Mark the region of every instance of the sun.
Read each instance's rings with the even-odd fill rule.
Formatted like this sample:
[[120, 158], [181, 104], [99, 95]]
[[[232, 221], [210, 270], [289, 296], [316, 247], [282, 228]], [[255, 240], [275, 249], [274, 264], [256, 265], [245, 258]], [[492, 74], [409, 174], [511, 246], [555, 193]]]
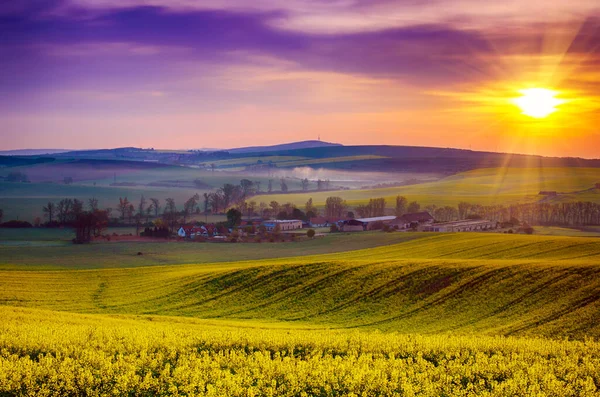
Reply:
[[535, 118], [544, 118], [553, 113], [557, 110], [557, 106], [565, 102], [563, 100], [556, 98], [557, 92], [555, 91], [543, 88], [532, 88], [528, 89], [525, 89], [518, 91], [523, 95], [513, 99], [513, 103], [517, 105], [525, 115]]

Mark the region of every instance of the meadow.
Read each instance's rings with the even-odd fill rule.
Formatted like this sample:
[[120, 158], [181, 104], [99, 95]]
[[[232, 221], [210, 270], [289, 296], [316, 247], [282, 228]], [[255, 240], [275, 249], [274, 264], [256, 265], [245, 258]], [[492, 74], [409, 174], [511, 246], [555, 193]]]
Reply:
[[[256, 257], [238, 261], [217, 262], [217, 253], [205, 254], [205, 249], [221, 248], [221, 261], [263, 244], [227, 244], [225, 254], [221, 244], [153, 244], [157, 247], [180, 246], [185, 253], [170, 252], [161, 267], [155, 259], [134, 257], [135, 244], [130, 248], [130, 261], [110, 251], [114, 247], [129, 247], [129, 243], [92, 244], [84, 249], [101, 249], [59, 259], [68, 247], [42, 247], [22, 250], [23, 260], [0, 271], [0, 395], [75, 395], [98, 396], [120, 395], [275, 396], [459, 396], [482, 395], [597, 396], [600, 392], [600, 325], [596, 322], [600, 309], [600, 242], [597, 238], [495, 234], [359, 233], [333, 236], [300, 243], [268, 244], [268, 250], [280, 250], [270, 259]], [[350, 245], [357, 250], [323, 254], [321, 246], [343, 250]], [[370, 240], [371, 247], [359, 250], [359, 239]], [[197, 254], [195, 264], [183, 264], [193, 253]], [[85, 260], [97, 254], [96, 263]]]

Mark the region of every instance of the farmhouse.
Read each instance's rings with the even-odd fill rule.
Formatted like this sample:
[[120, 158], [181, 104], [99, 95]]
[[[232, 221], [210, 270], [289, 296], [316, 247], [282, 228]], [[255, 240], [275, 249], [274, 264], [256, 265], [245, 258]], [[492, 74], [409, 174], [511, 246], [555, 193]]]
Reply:
[[389, 225], [395, 228], [400, 229], [407, 229], [413, 227], [417, 227], [421, 225], [426, 225], [430, 224], [434, 222], [434, 219], [429, 212], [425, 212], [411, 213], [405, 214], [397, 218], [389, 223]]
[[293, 230], [302, 228], [302, 220], [269, 220], [263, 222], [263, 227], [264, 225], [267, 231], [273, 231], [279, 224], [279, 230], [284, 231]]
[[348, 220], [348, 218], [340, 217], [335, 217], [317, 216], [319, 217], [314, 217], [310, 218], [309, 223], [310, 227], [327, 227], [332, 225], [343, 221]]
[[177, 232], [178, 236], [181, 237], [186, 237], [191, 238], [195, 237], [196, 233], [197, 234], [203, 233], [201, 227], [195, 226], [181, 226]]
[[487, 220], [461, 220], [457, 221], [436, 223], [431, 224], [423, 227], [423, 231], [436, 232], [458, 232], [481, 231], [495, 229], [497, 226], [496, 222], [494, 222]]
[[201, 226], [182, 226], [178, 229], [177, 233], [179, 237], [188, 238], [193, 238], [197, 236], [202, 236], [206, 237], [219, 235], [218, 234], [215, 224], [208, 224]]
[[355, 220], [358, 221], [362, 223], [366, 231], [367, 230], [372, 230], [374, 226], [378, 224], [382, 224], [386, 225], [389, 224], [396, 219], [396, 216], [391, 215], [393, 216], [384, 216], [365, 218], [360, 218]]
[[366, 227], [365, 223], [357, 219], [349, 219], [351, 220], [344, 221], [341, 226], [341, 231], [347, 232], [358, 231], [363, 231], [367, 228]]

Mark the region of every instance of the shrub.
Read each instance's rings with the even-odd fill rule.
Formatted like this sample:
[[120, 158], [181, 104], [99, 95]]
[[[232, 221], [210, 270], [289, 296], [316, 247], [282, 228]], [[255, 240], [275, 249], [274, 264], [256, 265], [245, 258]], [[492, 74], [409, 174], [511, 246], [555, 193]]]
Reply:
[[330, 231], [331, 233], [338, 232], [339, 230], [338, 226], [335, 223], [330, 226]]
[[307, 232], [307, 237], [312, 239], [312, 237], [313, 239], [316, 233], [314, 229], [309, 229]]
[[31, 228], [33, 227], [31, 223], [24, 221], [15, 220], [11, 220], [0, 224], [0, 227], [5, 228]]

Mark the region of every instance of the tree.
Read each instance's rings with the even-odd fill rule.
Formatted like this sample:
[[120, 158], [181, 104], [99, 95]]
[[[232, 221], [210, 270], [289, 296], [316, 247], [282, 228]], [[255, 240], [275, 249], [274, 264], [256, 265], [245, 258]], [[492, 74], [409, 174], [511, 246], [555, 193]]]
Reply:
[[131, 202], [127, 208], [127, 215], [128, 223], [131, 224], [134, 218], [135, 212], [135, 207]]
[[240, 185], [242, 190], [242, 195], [244, 199], [250, 196], [254, 193], [255, 188], [254, 187], [254, 182], [251, 181], [247, 179], [243, 179], [240, 181]]
[[472, 205], [466, 202], [459, 202], [458, 207], [459, 219], [465, 219], [466, 217], [469, 213], [471, 206]]
[[272, 187], [273, 180], [269, 179], [268, 184], [268, 192], [271, 193], [272, 191], [272, 189], [273, 185]]
[[43, 207], [43, 211], [45, 216], [49, 218], [48, 219], [49, 223], [52, 223], [54, 218], [55, 210], [55, 204], [52, 202], [48, 202], [46, 206]]
[[92, 212], [98, 210], [98, 199], [94, 198], [90, 198], [88, 201], [88, 203], [89, 211]]
[[293, 208], [291, 216], [292, 219], [305, 220], [307, 219], [307, 217], [305, 213], [301, 210], [297, 208]]
[[312, 239], [313, 237], [314, 239], [315, 234], [316, 234], [314, 229], [308, 229], [307, 232], [307, 237]]
[[281, 178], [280, 180], [280, 184], [281, 190], [283, 193], [287, 193], [288, 189], [287, 183], [286, 183], [284, 178]]
[[305, 206], [305, 212], [307, 217], [309, 218], [318, 216], [318, 211], [317, 207], [313, 205], [313, 199], [311, 198], [309, 198], [306, 203]]
[[326, 199], [325, 208], [325, 215], [329, 217], [342, 217], [344, 212], [348, 208], [346, 202], [341, 197], [331, 196]]
[[229, 227], [234, 227], [240, 224], [242, 219], [242, 212], [234, 208], [232, 208], [228, 210], [226, 214]]
[[324, 186], [324, 182], [320, 179], [318, 179], [317, 182], [317, 190], [323, 190]]
[[375, 199], [370, 199], [368, 205], [360, 205], [355, 208], [355, 210], [359, 215], [361, 217], [372, 217], [383, 216], [385, 212], [385, 198], [377, 198]]
[[0, 209], [0, 222], [1, 224], [2, 220], [4, 213], [3, 215], [3, 211], [4, 210]]
[[173, 232], [178, 220], [178, 215], [176, 206], [173, 198], [167, 198], [163, 215], [164, 222], [169, 228], [170, 232]]
[[79, 244], [88, 243], [93, 239], [91, 238], [101, 235], [102, 230], [105, 229], [108, 224], [108, 215], [106, 211], [94, 210], [96, 211], [80, 212], [74, 222], [76, 236], [73, 242]]
[[66, 224], [68, 221], [71, 214], [73, 204], [73, 200], [71, 199], [62, 199], [58, 204], [56, 208], [57, 212], [58, 221], [62, 224]]
[[187, 217], [191, 215], [194, 211], [194, 209], [196, 206], [200, 198], [198, 194], [195, 194], [184, 203], [183, 218], [183, 223], [187, 223]]
[[271, 208], [271, 214], [275, 215], [279, 214], [281, 206], [280, 205], [277, 201], [271, 201], [269, 205]]
[[121, 220], [125, 221], [125, 219], [128, 214], [130, 203], [127, 198], [128, 197], [123, 198], [119, 197], [119, 201], [118, 208], [117, 208], [121, 215]]
[[83, 206], [83, 202], [77, 199], [74, 199], [72, 203], [71, 214], [69, 215], [70, 221], [74, 221], [77, 217], [80, 214], [84, 211]]
[[395, 215], [398, 217], [404, 215], [407, 211], [408, 202], [406, 198], [402, 196], [397, 196], [396, 198]]
[[408, 205], [407, 210], [408, 213], [414, 213], [419, 212], [420, 208], [420, 204], [415, 201], [413, 201]]
[[260, 191], [261, 181], [254, 181], [254, 185], [256, 186], [256, 193], [260, 193]]
[[224, 184], [224, 185], [220, 190], [222, 194], [223, 200], [223, 208], [228, 208], [234, 196], [236, 190], [236, 186], [232, 184]]
[[155, 218], [158, 218], [161, 207], [160, 204], [160, 200], [157, 198], [150, 198], [151, 204], [152, 207], [155, 215]]
[[307, 191], [309, 186], [309, 180], [306, 178], [301, 180], [302, 185], [302, 189], [303, 191]]
[[256, 201], [250, 201], [247, 205], [246, 211], [247, 209], [247, 214], [248, 218], [252, 217], [256, 211], [257, 205]]
[[140, 199], [140, 201], [138, 205], [138, 211], [137, 213], [142, 217], [145, 213], [146, 201], [144, 195], [142, 195]]

